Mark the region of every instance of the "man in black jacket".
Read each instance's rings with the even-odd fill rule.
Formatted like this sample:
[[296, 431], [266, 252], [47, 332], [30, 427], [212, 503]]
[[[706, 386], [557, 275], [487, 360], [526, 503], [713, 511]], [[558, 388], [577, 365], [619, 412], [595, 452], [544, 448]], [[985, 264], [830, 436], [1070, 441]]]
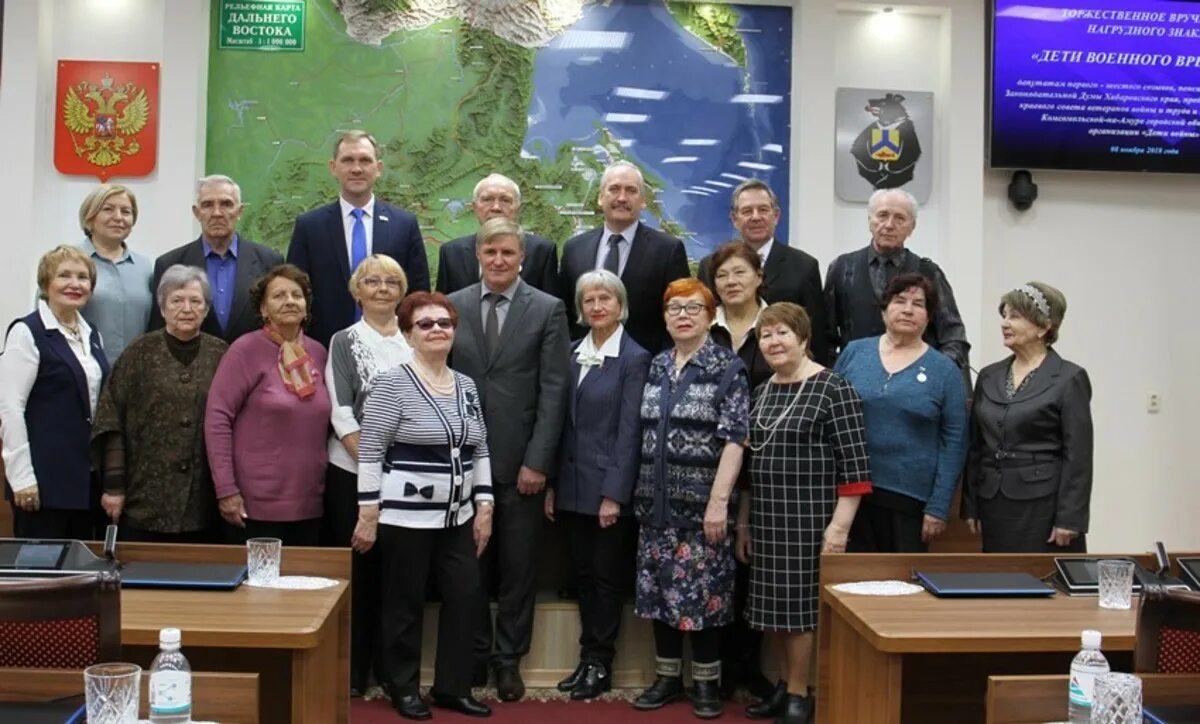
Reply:
[[[163, 274], [171, 265], [182, 264], [206, 270], [211, 288], [212, 303], [200, 330], [231, 343], [239, 337], [262, 326], [257, 311], [250, 302], [249, 288], [254, 281], [276, 265], [283, 263], [283, 256], [277, 251], [239, 236], [236, 226], [244, 208], [238, 184], [227, 175], [211, 175], [199, 179], [192, 213], [201, 225], [201, 234], [199, 238], [161, 255], [155, 262], [151, 291], [154, 295]], [[152, 307], [149, 329], [154, 330], [165, 326], [157, 301]]]

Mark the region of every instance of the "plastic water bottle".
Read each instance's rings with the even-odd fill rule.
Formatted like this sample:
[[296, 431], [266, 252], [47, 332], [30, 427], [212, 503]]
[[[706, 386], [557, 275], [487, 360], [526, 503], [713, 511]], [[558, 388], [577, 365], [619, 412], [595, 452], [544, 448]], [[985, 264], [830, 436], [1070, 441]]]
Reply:
[[153, 723], [186, 723], [191, 721], [191, 667], [181, 651], [181, 631], [176, 628], [165, 628], [160, 631], [160, 652], [153, 661], [150, 669], [149, 690], [149, 721]]
[[1110, 671], [1109, 664], [1100, 650], [1102, 637], [1100, 632], [1095, 630], [1084, 630], [1081, 635], [1082, 648], [1075, 656], [1070, 666], [1068, 716], [1069, 720], [1072, 724], [1089, 724], [1094, 697], [1094, 687], [1096, 676]]

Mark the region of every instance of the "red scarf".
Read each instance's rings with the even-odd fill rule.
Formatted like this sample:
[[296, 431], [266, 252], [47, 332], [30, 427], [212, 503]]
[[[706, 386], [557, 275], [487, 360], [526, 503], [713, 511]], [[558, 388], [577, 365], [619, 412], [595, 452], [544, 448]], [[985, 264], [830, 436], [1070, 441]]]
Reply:
[[266, 336], [280, 348], [278, 367], [285, 388], [302, 400], [310, 398], [316, 393], [315, 379], [316, 371], [306, 350], [303, 345], [304, 336], [302, 331], [295, 341], [286, 341], [273, 325], [267, 324], [262, 328]]

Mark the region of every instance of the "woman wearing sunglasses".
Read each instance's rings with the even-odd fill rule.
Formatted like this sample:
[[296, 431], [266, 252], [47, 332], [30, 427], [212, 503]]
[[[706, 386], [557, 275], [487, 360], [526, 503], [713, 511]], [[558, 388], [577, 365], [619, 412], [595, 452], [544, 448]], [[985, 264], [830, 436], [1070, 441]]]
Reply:
[[397, 320], [413, 351], [412, 360], [377, 376], [364, 406], [358, 451], [358, 522], [352, 537], [352, 548], [363, 554], [379, 541], [382, 580], [381, 661], [393, 707], [402, 717], [417, 720], [430, 718], [431, 712], [418, 693], [426, 584], [434, 571], [442, 597], [432, 698], [435, 705], [476, 716], [490, 716], [490, 709], [471, 697], [472, 651], [480, 592], [480, 570], [477, 560], [491, 539], [493, 499], [485, 423], [476, 387], [468, 376], [450, 370], [446, 362], [454, 340], [459, 315], [442, 293], [417, 292], [403, 299]]
[[[407, 278], [400, 264], [387, 255], [377, 254], [366, 257], [358, 266], [349, 281], [350, 292], [362, 312], [362, 319], [332, 336], [326, 370], [327, 387], [332, 401], [332, 434], [328, 441], [329, 465], [326, 473], [324, 543], [336, 546], [349, 546], [358, 520], [357, 465], [360, 429], [365, 401], [377, 375], [412, 360], [412, 350], [399, 328], [396, 310], [407, 289]], [[364, 694], [372, 669], [376, 669], [376, 678], [382, 680], [382, 670], [378, 667], [379, 571], [378, 551], [352, 555], [351, 696]]]

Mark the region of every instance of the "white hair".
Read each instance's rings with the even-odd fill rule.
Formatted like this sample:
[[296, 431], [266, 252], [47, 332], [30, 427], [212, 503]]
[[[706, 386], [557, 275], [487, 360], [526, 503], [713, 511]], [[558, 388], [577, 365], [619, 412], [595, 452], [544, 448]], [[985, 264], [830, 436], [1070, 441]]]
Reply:
[[472, 197], [474, 201], [478, 201], [483, 188], [489, 185], [501, 185], [509, 188], [513, 193], [518, 207], [521, 203], [521, 192], [517, 183], [509, 177], [499, 173], [492, 173], [480, 180], [474, 188]]
[[595, 269], [581, 275], [577, 281], [575, 291], [575, 305], [577, 313], [577, 325], [586, 326], [586, 321], [583, 314], [582, 301], [584, 294], [588, 289], [599, 288], [606, 290], [616, 296], [621, 307], [620, 322], [625, 323], [628, 318], [629, 313], [626, 289], [621, 279], [610, 271], [605, 269]]
[[206, 305], [211, 305], [211, 289], [206, 272], [199, 268], [181, 264], [175, 264], [168, 268], [162, 275], [156, 291], [156, 298], [161, 311], [164, 307], [168, 296], [173, 292], [184, 287], [193, 282], [199, 282], [202, 290]]
[[640, 190], [644, 196], [646, 189], [646, 184], [642, 173], [636, 165], [628, 161], [621, 160], [613, 163], [606, 168], [603, 173], [600, 180], [600, 187], [602, 191], [607, 186], [609, 177], [611, 174], [621, 170], [630, 170], [634, 173], [638, 180]]
[[199, 178], [196, 185], [195, 204], [199, 206], [201, 192], [205, 186], [220, 184], [226, 184], [232, 187], [235, 201], [239, 206], [241, 203], [241, 190], [239, 185], [229, 176], [220, 174], [214, 174]]
[[910, 192], [900, 188], [895, 188], [891, 189], [880, 189], [873, 192], [869, 198], [867, 206], [868, 216], [872, 216], [879, 205], [889, 196], [895, 195], [900, 196], [909, 207], [912, 220], [916, 222], [919, 206], [917, 200]]

